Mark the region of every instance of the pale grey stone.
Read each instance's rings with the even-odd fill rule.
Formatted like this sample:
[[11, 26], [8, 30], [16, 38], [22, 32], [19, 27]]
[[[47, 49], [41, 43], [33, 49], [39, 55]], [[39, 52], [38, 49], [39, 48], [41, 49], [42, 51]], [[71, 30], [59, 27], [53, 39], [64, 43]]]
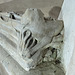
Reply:
[[[63, 22], [61, 21], [56, 20], [54, 21], [45, 20], [44, 18], [44, 14], [40, 11], [42, 10], [37, 9], [29, 8], [31, 9], [27, 9], [25, 13], [22, 16], [22, 17], [12, 12], [11, 13], [13, 14], [7, 13], [1, 14], [4, 16], [1, 16], [0, 21], [0, 44], [4, 49], [15, 61], [16, 62], [24, 69], [27, 71], [29, 71], [31, 69], [36, 67], [36, 66], [40, 61], [41, 60], [44, 53], [44, 50], [49, 47], [54, 47], [52, 48], [59, 49], [60, 51], [61, 47], [60, 45], [62, 45], [61, 41], [63, 41], [63, 39], [62, 35], [56, 36], [62, 31], [63, 27]], [[53, 58], [56, 58], [57, 55], [55, 51], [53, 56], [52, 54], [51, 54]], [[29, 47], [28, 46], [31, 39], [33, 39], [33, 41]], [[5, 63], [3, 64], [9, 65], [5, 62], [4, 62], [6, 60], [2, 61]], [[7, 18], [5, 17], [8, 17], [8, 21], [6, 20]], [[37, 42], [38, 43], [34, 44], [35, 43], [36, 40]], [[7, 14], [8, 16], [5, 15]], [[36, 45], [34, 46], [32, 45]], [[9, 58], [8, 60], [10, 60]]]

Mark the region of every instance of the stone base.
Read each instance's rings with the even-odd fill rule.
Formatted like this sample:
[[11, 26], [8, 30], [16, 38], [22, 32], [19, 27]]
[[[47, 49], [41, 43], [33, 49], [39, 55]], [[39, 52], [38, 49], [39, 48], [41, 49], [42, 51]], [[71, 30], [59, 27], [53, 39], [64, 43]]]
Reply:
[[33, 70], [28, 71], [28, 72], [23, 69], [10, 55], [6, 52], [5, 51], [0, 45], [0, 63], [1, 61], [0, 66], [0, 75], [61, 75], [59, 74], [64, 75], [65, 75], [59, 64], [57, 65], [56, 65], [51, 62], [45, 62], [41, 64], [40, 64]]

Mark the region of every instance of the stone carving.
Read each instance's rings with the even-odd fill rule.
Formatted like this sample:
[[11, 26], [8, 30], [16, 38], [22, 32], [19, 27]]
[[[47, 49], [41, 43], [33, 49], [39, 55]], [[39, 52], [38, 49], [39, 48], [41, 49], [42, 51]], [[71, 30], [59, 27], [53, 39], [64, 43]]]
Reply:
[[49, 19], [44, 18], [44, 14], [40, 11], [42, 10], [37, 9], [29, 8], [31, 9], [27, 9], [23, 15], [21, 17], [18, 13], [18, 15], [13, 12], [7, 13], [1, 13], [0, 16], [1, 14], [0, 23], [0, 45], [4, 47], [2, 48], [6, 48], [4, 49], [11, 55], [14, 60], [15, 60], [27, 71], [35, 67], [40, 60], [41, 60], [43, 55], [43, 51], [50, 46], [54, 37], [56, 36], [62, 31], [63, 27], [63, 23], [62, 21], [58, 21], [58, 20], [53, 21]]

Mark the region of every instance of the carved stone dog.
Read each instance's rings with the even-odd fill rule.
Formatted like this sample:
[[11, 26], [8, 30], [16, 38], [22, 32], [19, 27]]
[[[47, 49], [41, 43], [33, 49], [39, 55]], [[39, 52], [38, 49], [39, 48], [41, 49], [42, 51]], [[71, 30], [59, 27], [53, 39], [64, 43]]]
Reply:
[[[25, 26], [24, 27], [21, 34], [22, 34], [23, 37], [21, 38], [24, 39], [25, 38], [24, 34], [26, 29], [29, 30], [29, 33], [32, 34], [32, 39], [33, 37], [36, 41], [37, 39], [37, 43], [34, 47], [30, 47], [26, 48], [28, 47], [25, 45], [24, 46], [23, 51], [23, 55], [26, 54], [26, 55], [24, 56], [29, 57], [31, 58], [33, 55], [33, 53], [36, 57], [36, 53], [38, 56], [40, 54], [37, 54], [38, 50], [39, 51], [41, 52], [40, 48], [41, 49], [45, 46], [51, 42], [52, 38], [58, 34], [59, 34], [59, 32], [63, 29], [63, 25], [62, 21], [47, 21], [44, 19], [44, 15], [39, 9], [35, 9], [29, 8], [31, 9], [27, 9], [25, 13], [25, 15], [24, 13], [21, 20], [21, 24]], [[27, 50], [29, 50], [27, 54], [24, 52], [26, 51], [25, 48], [29, 49]], [[24, 43], [22, 44], [26, 44], [25, 43], [25, 40], [23, 41]]]

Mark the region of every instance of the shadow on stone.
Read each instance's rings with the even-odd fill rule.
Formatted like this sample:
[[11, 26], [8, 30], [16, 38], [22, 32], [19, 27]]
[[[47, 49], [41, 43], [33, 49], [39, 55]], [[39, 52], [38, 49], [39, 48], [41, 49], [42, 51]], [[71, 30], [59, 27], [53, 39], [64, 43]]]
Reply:
[[1, 62], [0, 64], [0, 75], [8, 75], [8, 74], [2, 64]]
[[57, 19], [60, 13], [61, 7], [57, 6], [53, 7], [49, 12], [49, 16], [53, 18]]

